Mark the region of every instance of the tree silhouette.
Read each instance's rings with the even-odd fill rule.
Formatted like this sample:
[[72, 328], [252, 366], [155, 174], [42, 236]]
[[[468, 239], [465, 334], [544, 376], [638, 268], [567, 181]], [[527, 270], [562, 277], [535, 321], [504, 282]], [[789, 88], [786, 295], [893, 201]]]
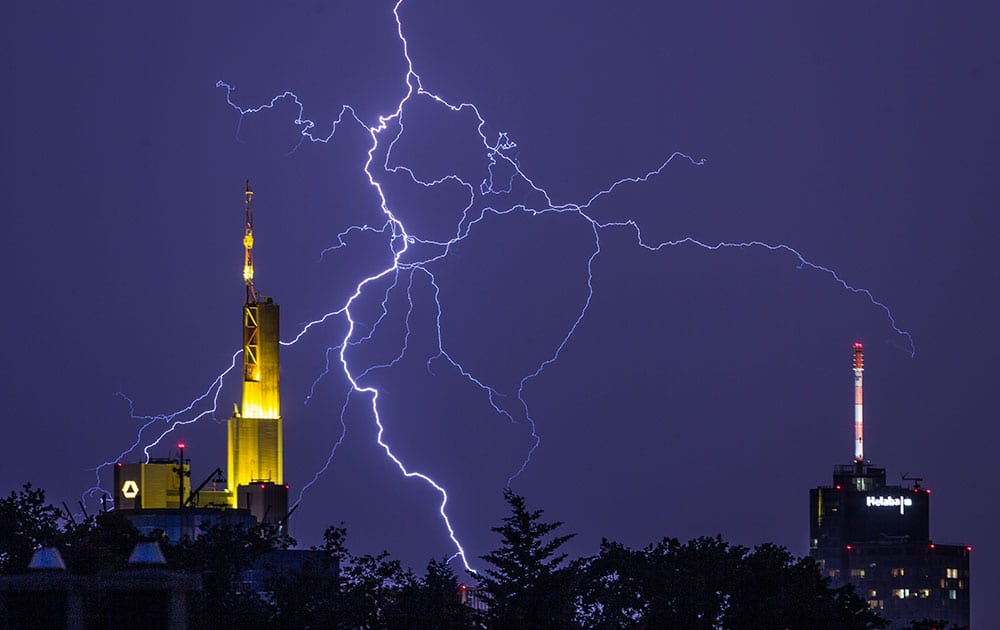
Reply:
[[170, 567], [200, 573], [203, 580], [202, 598], [205, 604], [199, 608], [202, 615], [199, 625], [216, 628], [263, 628], [272, 610], [269, 602], [260, 598], [257, 593], [247, 591], [242, 581], [245, 574], [261, 556], [272, 550], [289, 548], [295, 541], [282, 534], [274, 525], [262, 524], [251, 527], [236, 524], [216, 523], [203, 529], [195, 540], [185, 536], [175, 544], [162, 544], [162, 549]]
[[433, 628], [440, 630], [472, 628], [473, 611], [461, 603], [459, 592], [459, 581], [446, 559], [432, 560], [427, 565], [425, 576], [402, 589], [399, 605], [388, 626], [400, 628]]
[[74, 522], [66, 523], [58, 542], [61, 553], [70, 571], [76, 574], [94, 574], [99, 572], [120, 570], [126, 567], [128, 558], [137, 543], [142, 540], [142, 536], [135, 527], [121, 512], [111, 511], [101, 514], [88, 516], [78, 523]]
[[62, 532], [60, 525], [62, 511], [55, 507], [46, 503], [44, 490], [32, 488], [31, 483], [25, 483], [20, 491], [12, 491], [8, 497], [0, 499], [0, 574], [20, 573], [26, 570], [33, 552], [37, 547], [53, 545], [57, 542]]
[[[353, 556], [346, 547], [346, 530], [343, 526], [327, 528], [323, 545], [294, 567], [285, 566], [268, 577], [261, 593], [251, 592], [251, 568], [267, 562], [267, 554], [295, 543], [269, 524], [250, 527], [217, 524], [203, 530], [197, 538], [162, 545], [170, 567], [200, 573], [204, 588], [195, 604], [195, 626], [226, 628], [408, 628], [664, 628], [750, 630], [759, 628], [865, 630], [885, 628], [887, 623], [847, 586], [834, 589], [809, 557], [797, 558], [783, 547], [766, 543], [751, 549], [726, 543], [720, 536], [696, 538], [684, 543], [670, 537], [638, 550], [604, 539], [597, 555], [570, 563], [562, 549], [574, 534], [556, 534], [563, 523], [544, 521], [542, 510], [528, 510], [524, 497], [507, 490], [503, 495], [511, 511], [493, 531], [500, 535], [500, 546], [482, 557], [489, 565], [477, 578], [488, 610], [478, 613], [461, 604], [458, 579], [446, 560], [432, 560], [420, 579], [387, 553]], [[62, 511], [46, 503], [44, 492], [27, 484], [0, 501], [0, 574], [25, 571], [33, 550], [44, 544], [60, 548], [71, 574], [97, 573], [121, 569], [139, 534], [123, 513], [112, 512], [78, 522], [64, 520]], [[104, 604], [99, 596], [91, 602], [89, 615], [98, 627]], [[948, 627], [926, 619], [907, 626], [912, 630]]]
[[830, 589], [828, 579], [822, 578], [814, 561], [809, 558], [796, 558], [784, 548], [771, 544], [760, 545], [751, 551], [741, 546], [731, 546], [720, 538], [700, 537], [685, 543], [669, 538], [639, 551], [605, 540], [598, 555], [581, 564], [577, 622], [587, 628], [663, 628], [752, 630], [758, 628], [854, 630], [884, 628], [887, 623], [848, 587]]
[[726, 616], [726, 627], [735, 628], [776, 627], [842, 630], [883, 628], [889, 625], [857, 595], [850, 584], [834, 589], [829, 586], [830, 580], [822, 577], [814, 560], [808, 557], [796, 558], [785, 548], [766, 542], [741, 558]]
[[482, 557], [493, 566], [485, 570], [479, 577], [479, 582], [489, 601], [489, 609], [485, 616], [489, 627], [504, 628], [540, 628], [571, 627], [574, 613], [573, 574], [562, 566], [567, 556], [558, 550], [575, 535], [552, 536], [553, 532], [562, 526], [562, 522], [542, 522], [542, 510], [529, 511], [525, 504], [525, 499], [508, 489], [503, 495], [511, 510], [511, 514], [503, 519], [503, 525], [491, 529], [501, 535], [501, 547]]

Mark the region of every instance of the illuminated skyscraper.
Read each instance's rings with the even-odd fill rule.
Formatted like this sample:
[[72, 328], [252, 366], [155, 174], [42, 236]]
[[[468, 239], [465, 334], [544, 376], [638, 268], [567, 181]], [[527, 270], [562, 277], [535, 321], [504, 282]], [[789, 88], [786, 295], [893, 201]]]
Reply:
[[243, 342], [242, 405], [236, 409], [228, 424], [228, 469], [227, 484], [233, 498], [233, 507], [249, 508], [260, 520], [276, 521], [284, 518], [287, 511], [287, 490], [284, 486], [282, 420], [280, 413], [279, 307], [271, 298], [258, 295], [254, 285], [253, 193], [248, 180], [245, 192], [245, 231], [243, 240], [245, 252], [243, 275], [245, 286], [245, 301], [242, 311]]
[[875, 467], [865, 460], [863, 450], [862, 395], [863, 345], [855, 342], [853, 364], [855, 380], [855, 456], [852, 463], [834, 466], [833, 485], [810, 489], [810, 555], [819, 563], [823, 576], [831, 578], [833, 586], [852, 583], [857, 594], [893, 623], [892, 628], [907, 626], [909, 622], [926, 618], [947, 621], [959, 626], [969, 625], [969, 560], [971, 546], [934, 543], [929, 532], [930, 491], [920, 486], [921, 478], [907, 478], [913, 485], [887, 483], [885, 468]]
[[279, 381], [279, 308], [270, 297], [258, 296], [254, 284], [253, 245], [253, 194], [248, 180], [245, 191], [244, 267], [245, 299], [242, 311], [243, 350], [242, 389], [242, 406], [237, 406], [228, 424], [228, 474], [223, 489], [220, 466], [199, 485], [192, 489], [189, 464], [184, 458], [184, 443], [178, 443], [179, 458], [154, 460], [133, 464], [117, 463], [114, 474], [114, 505], [145, 534], [158, 530], [166, 532], [173, 541], [185, 535], [197, 536], [202, 525], [222, 522], [244, 526], [256, 521], [282, 525], [288, 516], [288, 488], [283, 479], [283, 449]]

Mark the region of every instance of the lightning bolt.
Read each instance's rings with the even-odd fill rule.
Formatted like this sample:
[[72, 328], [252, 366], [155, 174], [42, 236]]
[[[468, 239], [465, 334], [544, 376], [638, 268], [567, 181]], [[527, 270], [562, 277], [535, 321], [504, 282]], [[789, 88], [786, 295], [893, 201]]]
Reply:
[[[527, 468], [542, 439], [525, 395], [526, 388], [560, 357], [587, 314], [594, 295], [593, 266], [602, 252], [602, 235], [611, 231], [630, 231], [637, 246], [653, 252], [675, 247], [695, 247], [710, 251], [725, 249], [761, 249], [790, 257], [798, 268], [822, 273], [848, 291], [860, 295], [885, 314], [893, 331], [905, 340], [910, 355], [916, 355], [911, 334], [899, 327], [890, 309], [866, 289], [850, 284], [833, 269], [810, 260], [790, 245], [755, 240], [709, 243], [691, 236], [656, 242], [645, 240], [638, 220], [600, 221], [590, 213], [593, 204], [623, 188], [640, 185], [661, 175], [675, 160], [702, 167], [705, 161], [677, 151], [643, 174], [614, 181], [582, 201], [559, 203], [523, 170], [517, 156], [517, 145], [506, 131], [487, 136], [487, 123], [474, 103], [453, 103], [425, 88], [411, 58], [400, 12], [404, 0], [397, 0], [392, 11], [406, 71], [401, 83], [404, 93], [391, 112], [370, 123], [364, 122], [351, 105], [343, 105], [327, 136], [315, 134], [316, 124], [305, 116], [305, 106], [294, 92], [287, 91], [256, 107], [243, 107], [233, 99], [237, 89], [221, 80], [215, 86], [225, 90], [227, 102], [239, 115], [236, 131], [238, 137], [245, 118], [290, 100], [299, 110], [292, 123], [300, 129], [300, 137], [289, 153], [294, 152], [305, 142], [330, 143], [343, 124], [356, 124], [368, 134], [369, 144], [361, 170], [379, 199], [380, 226], [354, 225], [337, 234], [336, 243], [320, 252], [320, 260], [333, 251], [347, 247], [358, 233], [379, 234], [391, 261], [379, 271], [361, 279], [341, 306], [304, 325], [295, 336], [281, 345], [295, 345], [315, 328], [331, 320], [345, 321], [348, 329], [338, 345], [325, 349], [326, 365], [311, 386], [305, 404], [311, 400], [319, 383], [331, 374], [337, 362], [349, 386], [340, 415], [341, 432], [323, 466], [301, 490], [298, 502], [327, 469], [347, 434], [346, 412], [351, 399], [367, 399], [379, 446], [404, 477], [417, 479], [439, 493], [438, 513], [454, 548], [453, 558], [459, 558], [467, 571], [472, 569], [447, 512], [449, 498], [445, 488], [428, 475], [408, 467], [389, 445], [380, 409], [378, 388], [365, 382], [373, 372], [393, 366], [405, 356], [409, 347], [415, 277], [424, 278], [432, 290], [435, 312], [436, 353], [425, 361], [429, 372], [439, 363], [457, 371], [471, 387], [478, 388], [495, 413], [512, 424], [525, 423], [530, 431], [530, 445], [520, 465], [508, 476], [508, 487]], [[430, 265], [445, 258], [487, 218], [516, 214], [535, 217], [551, 214], [568, 214], [585, 223], [592, 241], [586, 263], [586, 291], [571, 323], [544, 358], [520, 378], [512, 399], [467, 369], [448, 348], [441, 324], [443, 310], [439, 284]], [[476, 184], [452, 173], [432, 180], [420, 177], [411, 167], [392, 161], [395, 147], [406, 131], [404, 116], [408, 105], [422, 99], [453, 114], [472, 114], [477, 122], [475, 129], [488, 162], [484, 178]], [[434, 239], [410, 232], [391, 207], [380, 176], [399, 175], [426, 189], [455, 184], [465, 191], [468, 199], [450, 239]], [[404, 287], [408, 308], [405, 318], [406, 333], [393, 360], [363, 368], [353, 365], [348, 352], [372, 340], [390, 309], [390, 296]], [[133, 445], [116, 458], [97, 467], [96, 472], [136, 450], [152, 425], [165, 425], [157, 438], [145, 446], [146, 453], [176, 427], [213, 415], [223, 379], [235, 365], [237, 353], [231, 365], [188, 407], [172, 414], [131, 417], [144, 422]], [[389, 283], [381, 294], [381, 314], [365, 334], [353, 311], [369, 294], [377, 294], [382, 283]], [[210, 398], [211, 408], [195, 414], [194, 407]], [[506, 206], [502, 203], [517, 190], [519, 202]]]
[[[96, 466], [92, 471], [95, 476], [95, 485], [85, 490], [81, 498], [82, 502], [95, 496], [102, 496], [106, 493], [101, 484], [101, 473], [104, 469], [114, 465], [131, 455], [143, 445], [143, 436], [148, 430], [155, 431], [154, 427], [161, 425], [158, 435], [142, 447], [144, 462], [149, 463], [151, 449], [161, 443], [164, 438], [180, 426], [192, 424], [206, 417], [211, 417], [218, 422], [215, 413], [218, 408], [218, 398], [221, 393], [224, 377], [235, 368], [242, 349], [233, 354], [229, 367], [225, 369], [217, 376], [206, 390], [183, 408], [169, 413], [150, 415], [136, 415], [134, 401], [122, 392], [116, 392], [115, 396], [128, 402], [130, 418], [142, 423], [132, 444], [115, 457]], [[211, 400], [211, 407], [199, 411], [198, 406], [206, 400]]]

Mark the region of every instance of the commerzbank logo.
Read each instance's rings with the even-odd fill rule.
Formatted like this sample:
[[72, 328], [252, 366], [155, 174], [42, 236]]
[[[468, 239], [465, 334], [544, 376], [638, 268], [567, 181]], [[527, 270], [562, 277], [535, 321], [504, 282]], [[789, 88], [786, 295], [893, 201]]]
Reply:
[[913, 505], [913, 499], [904, 497], [867, 496], [866, 501], [867, 507], [898, 507], [901, 515], [905, 513], [905, 508]]
[[137, 497], [139, 490], [137, 483], [133, 480], [126, 480], [121, 488], [122, 494], [125, 498], [129, 499], [133, 499]]

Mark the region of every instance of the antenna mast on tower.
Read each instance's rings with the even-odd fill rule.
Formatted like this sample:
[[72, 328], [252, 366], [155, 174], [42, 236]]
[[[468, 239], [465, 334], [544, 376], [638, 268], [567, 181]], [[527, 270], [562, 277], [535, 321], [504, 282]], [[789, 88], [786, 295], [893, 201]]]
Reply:
[[246, 288], [246, 304], [249, 305], [257, 303], [257, 296], [253, 281], [254, 274], [253, 259], [253, 192], [251, 188], [249, 180], [246, 180], [245, 197], [245, 235], [243, 241], [245, 249], [245, 262], [243, 272]]
[[854, 354], [853, 365], [855, 388], [855, 417], [854, 421], [855, 431], [855, 461], [859, 464], [863, 464], [864, 459], [863, 454], [863, 400], [862, 385], [863, 363], [863, 346], [861, 342], [854, 342]]

